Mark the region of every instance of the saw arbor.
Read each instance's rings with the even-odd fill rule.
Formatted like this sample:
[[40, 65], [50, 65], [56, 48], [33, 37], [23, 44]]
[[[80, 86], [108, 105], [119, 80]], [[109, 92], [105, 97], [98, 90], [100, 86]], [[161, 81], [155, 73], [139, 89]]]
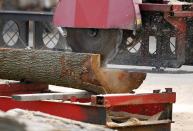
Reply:
[[85, 53], [97, 53], [102, 55], [103, 59], [103, 63], [107, 63], [113, 59], [115, 57], [119, 50], [119, 47], [122, 41], [122, 31], [120, 30], [109, 30], [91, 29], [77, 29], [67, 28], [67, 42], [74, 52]]

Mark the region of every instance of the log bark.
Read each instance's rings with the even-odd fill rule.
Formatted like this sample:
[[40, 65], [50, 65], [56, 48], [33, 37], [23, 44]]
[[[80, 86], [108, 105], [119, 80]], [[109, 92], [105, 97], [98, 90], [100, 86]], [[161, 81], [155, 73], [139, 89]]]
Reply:
[[38, 82], [55, 85], [69, 87], [90, 91], [96, 93], [122, 93], [129, 92], [138, 87], [144, 80], [146, 75], [141, 73], [130, 73], [126, 70], [112, 69], [102, 68], [100, 62], [100, 55], [94, 54], [70, 53], [51, 51], [35, 50], [13, 49], [0, 49], [0, 79], [19, 80], [27, 80], [35, 82]]

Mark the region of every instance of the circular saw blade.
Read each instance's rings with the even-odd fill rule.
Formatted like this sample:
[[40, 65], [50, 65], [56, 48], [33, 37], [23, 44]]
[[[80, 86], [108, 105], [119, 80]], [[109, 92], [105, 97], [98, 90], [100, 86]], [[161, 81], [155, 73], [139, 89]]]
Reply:
[[68, 28], [67, 31], [67, 40], [68, 44], [72, 49], [74, 52], [85, 53], [92, 53], [101, 54], [102, 58], [102, 62], [103, 64], [107, 64], [110, 61], [115, 57], [119, 50], [119, 45], [121, 44], [122, 40], [122, 30], [113, 30], [95, 29], [76, 29]]
[[[125, 35], [122, 33], [125, 31], [121, 30], [107, 30], [87, 29], [76, 29], [68, 28], [67, 31], [67, 40], [68, 44], [72, 49], [74, 52], [85, 53], [94, 53], [101, 54], [103, 59], [102, 58], [102, 63], [104, 64], [108, 64], [108, 62], [112, 61], [114, 57], [118, 54], [121, 43], [127, 39], [128, 35], [129, 34]], [[128, 77], [123, 80], [123, 81], [127, 81], [127, 85], [125, 89], [125, 87], [117, 86], [117, 88], [113, 87], [118, 83], [116, 83], [117, 81], [114, 77], [117, 75], [116, 72], [111, 72], [110, 74], [106, 73], [105, 74], [113, 77], [108, 77], [112, 83], [112, 86], [109, 87], [110, 91], [106, 93], [126, 93], [131, 92], [135, 89], [136, 89], [142, 84], [146, 77], [146, 73], [138, 73], [132, 72], [127, 75]], [[120, 75], [119, 79], [123, 77], [121, 76]], [[113, 81], [115, 82], [113, 84], [112, 80]], [[120, 84], [123, 82], [119, 83]]]

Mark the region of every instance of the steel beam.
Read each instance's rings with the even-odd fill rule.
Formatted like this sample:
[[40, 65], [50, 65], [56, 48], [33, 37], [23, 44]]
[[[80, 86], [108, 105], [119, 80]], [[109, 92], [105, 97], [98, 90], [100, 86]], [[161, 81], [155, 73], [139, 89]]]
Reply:
[[21, 21], [31, 21], [29, 20], [36, 21], [47, 22], [51, 22], [53, 18], [53, 13], [51, 12], [43, 12], [27, 11], [9, 11], [1, 10], [0, 13], [0, 17], [1, 19], [5, 19]]
[[14, 94], [18, 94], [33, 93], [37, 93], [44, 92], [48, 91], [48, 86], [47, 84], [33, 83], [27, 83], [13, 82], [15, 83], [11, 82], [13, 83], [0, 84], [0, 96], [10, 96]]
[[99, 95], [91, 97], [93, 105], [102, 105], [106, 107], [120, 106], [127, 105], [135, 105], [148, 104], [165, 103], [175, 103], [176, 99], [176, 93], [155, 93], [156, 94], [152, 93], [148, 94], [121, 94], [103, 95]]
[[48, 93], [32, 94], [28, 94], [14, 95], [11, 97], [15, 100], [20, 101], [33, 101], [48, 100], [65, 100], [63, 101], [70, 99], [74, 97], [77, 98], [87, 98], [91, 97], [91, 94], [87, 92], [77, 92], [75, 93]]

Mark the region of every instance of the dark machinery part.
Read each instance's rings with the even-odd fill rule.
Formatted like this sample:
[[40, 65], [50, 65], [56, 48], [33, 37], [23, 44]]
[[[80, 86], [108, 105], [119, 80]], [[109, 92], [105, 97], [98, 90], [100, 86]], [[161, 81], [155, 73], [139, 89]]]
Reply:
[[[158, 68], [178, 68], [185, 64], [191, 64], [192, 55], [190, 47], [192, 46], [191, 41], [191, 23], [192, 19], [188, 18], [185, 18], [188, 24], [188, 33], [186, 34], [188, 37], [188, 44], [186, 44], [186, 51], [182, 47], [182, 51], [180, 52], [181, 45], [183, 45], [186, 41], [177, 41], [181, 38], [177, 29], [169, 22], [165, 18], [164, 12], [160, 11], [147, 11], [141, 10], [142, 20], [143, 25], [140, 29], [136, 31], [128, 30], [104, 29], [106, 30], [98, 29], [79, 29], [67, 28], [67, 43], [71, 46], [72, 50], [76, 52], [97, 53], [101, 54], [103, 58], [103, 63], [121, 64], [125, 65], [142, 66], [150, 66]], [[49, 21], [43, 21], [35, 19], [34, 18], [35, 24], [34, 41], [36, 49], [45, 49], [60, 50], [64, 50], [64, 46], [63, 43], [66, 43], [65, 38], [62, 37], [55, 29], [50, 26]], [[24, 36], [28, 30], [20, 29], [20, 25], [28, 26], [28, 21], [25, 19], [26, 15], [22, 17], [21, 23], [19, 16], [13, 17], [16, 13], [13, 12], [9, 14], [12, 20], [12, 23], [10, 27], [15, 27], [11, 29], [5, 29], [6, 24], [1, 24], [2, 26], [3, 38], [1, 38], [2, 47], [7, 47], [6, 43], [7, 44], [12, 43], [16, 43], [13, 48], [17, 47], [22, 46], [26, 47], [28, 40], [28, 36]], [[144, 0], [143, 2], [148, 4], [149, 2], [153, 6], [155, 5], [151, 3], [162, 4], [163, 0]], [[186, 52], [186, 61], [184, 60], [183, 56], [177, 56], [183, 54], [183, 52]], [[189, 7], [191, 6], [182, 6], [184, 10], [190, 10]], [[10, 20], [7, 15], [5, 20], [6, 22]], [[5, 15], [1, 15], [1, 19], [5, 18]], [[30, 13], [27, 15], [31, 15], [35, 16], [36, 15]], [[1, 21], [5, 23], [4, 20]], [[43, 15], [41, 18], [43, 19]]]
[[[121, 45], [123, 39], [125, 39], [122, 31], [120, 30], [109, 30], [89, 29], [76, 29], [68, 28], [67, 31], [67, 42], [74, 52], [89, 53], [94, 53], [101, 54], [102, 58], [102, 64], [104, 65], [108, 63], [116, 56], [119, 50], [119, 46]], [[131, 90], [138, 88], [143, 82], [143, 81], [146, 77], [146, 74], [142, 73], [130, 73], [130, 77], [134, 79], [127, 79], [128, 82], [129, 80], [128, 86], [129, 86]]]
[[[166, 20], [163, 12], [157, 11], [141, 11], [143, 25], [141, 29], [136, 31], [128, 30], [104, 29], [106, 30], [98, 29], [87, 29], [67, 28], [67, 42], [75, 52], [98, 53], [102, 55], [104, 65], [107, 63], [127, 65], [142, 66], [150, 66], [158, 68], [165, 68], [169, 67], [174, 68], [178, 68], [182, 66], [185, 62], [185, 60], [183, 60], [183, 56], [179, 57], [178, 54], [182, 54], [184, 52], [180, 52], [178, 39], [180, 39], [177, 29]], [[34, 41], [36, 49], [43, 49], [64, 50], [64, 46], [63, 43], [66, 43], [64, 38], [56, 31], [50, 25], [48, 21], [43, 21], [43, 22], [35, 20], [35, 24]], [[26, 36], [22, 35], [23, 31], [20, 28], [18, 22], [18, 18], [14, 18], [13, 15], [16, 14], [12, 12], [12, 15], [10, 12], [9, 14], [16, 26], [19, 26], [6, 32], [2, 26], [2, 32], [5, 37], [1, 40], [8, 42], [2, 46], [7, 47], [5, 45], [10, 43], [10, 39], [13, 42], [12, 37], [18, 41], [16, 46], [22, 45], [26, 46], [27, 40]], [[190, 63], [191, 56], [189, 55], [191, 51], [188, 47], [192, 46], [188, 44], [187, 47], [186, 58], [186, 64]], [[142, 1], [148, 3], [152, 2], [157, 4], [162, 2], [160, 0], [156, 1], [149, 1]], [[26, 26], [28, 26], [28, 21], [24, 21]], [[5, 20], [9, 21], [8, 15], [7, 15]], [[4, 20], [4, 14], [2, 17]], [[26, 17], [22, 17], [23, 20]], [[19, 31], [15, 31], [17, 28]], [[13, 29], [15, 30], [12, 34]], [[191, 41], [191, 39], [187, 41]], [[26, 31], [23, 32], [26, 33]], [[191, 33], [188, 34], [191, 35]]]
[[67, 31], [67, 42], [72, 49], [72, 50], [76, 52], [87, 53], [94, 53], [98, 54], [98, 53], [102, 55], [103, 62], [106, 63], [107, 63], [115, 57], [118, 52], [119, 45], [121, 44], [122, 40], [122, 31], [120, 30], [109, 30], [91, 29], [74, 29], [68, 28]]
[[[112, 33], [112, 30], [105, 30], [105, 36], [99, 37], [94, 36], [99, 32], [103, 32], [104, 30], [96, 29], [68, 29], [68, 36], [67, 40], [69, 45], [72, 47], [73, 51], [77, 52], [98, 53], [102, 54], [104, 58], [105, 64], [108, 63], [112, 64], [138, 66], [148, 66], [155, 67], [157, 71], [162, 68], [179, 68], [185, 64], [191, 64], [192, 59], [191, 50], [191, 38], [190, 36], [187, 44], [184, 35], [191, 35], [189, 29], [189, 32], [183, 32], [179, 29], [175, 27], [175, 21], [179, 21], [177, 24], [183, 27], [183, 24], [188, 20], [178, 18], [175, 20], [168, 17], [167, 19], [164, 8], [159, 11], [147, 11], [141, 10], [142, 20], [142, 26], [139, 30], [135, 31], [129, 30], [122, 30], [122, 34], [118, 33], [119, 34]], [[150, 4], [153, 3], [160, 4], [164, 3], [163, 0], [152, 1], [150, 0], [145, 0], [142, 2]], [[189, 10], [190, 6], [182, 6], [183, 10]], [[100, 48], [107, 46], [109, 48]], [[117, 38], [120, 40], [117, 42]], [[172, 13], [170, 14], [172, 18]], [[91, 42], [92, 38], [93, 42]], [[93, 43], [95, 44], [89, 44]]]
[[158, 12], [144, 12], [142, 13], [143, 17], [143, 24], [142, 28], [138, 31], [134, 33], [131, 33], [131, 31], [124, 31], [124, 38], [118, 54], [114, 60], [111, 62], [115, 64], [132, 65], [147, 66], [151, 65], [157, 67], [170, 67], [177, 68], [181, 66], [181, 63], [177, 64], [179, 63], [176, 62], [172, 60], [177, 58], [175, 57], [176, 51], [177, 37], [175, 28], [165, 20], [163, 14]]

